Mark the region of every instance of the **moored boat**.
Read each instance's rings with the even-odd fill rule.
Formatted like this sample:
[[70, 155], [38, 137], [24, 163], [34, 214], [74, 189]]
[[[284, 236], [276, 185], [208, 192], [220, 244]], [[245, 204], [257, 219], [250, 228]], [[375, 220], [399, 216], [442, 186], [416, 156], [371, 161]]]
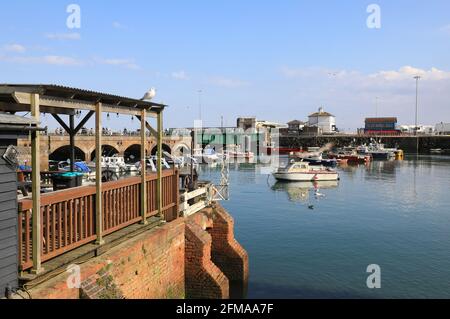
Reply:
[[344, 160], [345, 161], [349, 164], [367, 164], [371, 162], [372, 158], [370, 155], [363, 155], [357, 154], [354, 150], [350, 150], [347, 149], [343, 150], [339, 150], [338, 152], [334, 153], [330, 153], [328, 154], [328, 158], [333, 159], [340, 161]]
[[396, 153], [397, 149], [385, 149], [384, 144], [376, 143], [371, 143], [368, 145], [362, 145], [356, 148], [356, 152], [361, 155], [367, 155], [372, 157], [373, 159], [384, 160], [394, 159], [396, 157]]
[[322, 153], [315, 153], [304, 152], [300, 153], [291, 153], [289, 156], [290, 159], [296, 160], [300, 160], [306, 162], [307, 162], [312, 166], [318, 166], [331, 167], [333, 168], [337, 166], [337, 160], [335, 159], [324, 159]]
[[277, 180], [288, 181], [334, 181], [339, 180], [339, 174], [335, 170], [321, 166], [312, 166], [308, 163], [303, 161], [291, 161], [287, 166], [283, 168], [279, 168], [273, 175]]

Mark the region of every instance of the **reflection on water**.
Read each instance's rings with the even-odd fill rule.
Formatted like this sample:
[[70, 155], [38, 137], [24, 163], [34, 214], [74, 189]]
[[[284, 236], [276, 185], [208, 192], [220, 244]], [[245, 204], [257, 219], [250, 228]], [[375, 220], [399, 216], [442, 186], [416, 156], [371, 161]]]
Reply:
[[[450, 157], [436, 156], [415, 156], [402, 161], [376, 162], [366, 165], [338, 167], [341, 179], [337, 185], [293, 183], [278, 183], [267, 173], [266, 166], [257, 165], [249, 166], [235, 165], [230, 171], [230, 200], [221, 204], [234, 216], [236, 237], [249, 253], [250, 274], [248, 292], [249, 298], [352, 298], [356, 297], [373, 298], [450, 298], [450, 173]], [[367, 266], [374, 263], [380, 265], [382, 274], [382, 288], [371, 290], [366, 287]], [[214, 169], [202, 167], [201, 178], [218, 182], [220, 178], [220, 167]], [[315, 214], [304, 214], [312, 205]]]
[[334, 188], [338, 187], [338, 181], [327, 181], [305, 182], [285, 182], [277, 181], [271, 188], [272, 190], [286, 192], [290, 201], [295, 202], [310, 203], [311, 195], [312, 194], [315, 200], [318, 200], [326, 197], [326, 194], [322, 193], [321, 190], [326, 189]]

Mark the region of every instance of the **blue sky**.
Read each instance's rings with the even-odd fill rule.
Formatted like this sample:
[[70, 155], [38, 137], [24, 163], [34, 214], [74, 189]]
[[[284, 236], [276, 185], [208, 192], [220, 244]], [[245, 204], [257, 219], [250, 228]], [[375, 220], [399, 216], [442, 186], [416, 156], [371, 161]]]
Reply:
[[[156, 87], [158, 92], [156, 100], [170, 105], [165, 115], [165, 126], [170, 127], [192, 126], [198, 116], [198, 90], [202, 90], [202, 118], [207, 126], [218, 126], [222, 114], [227, 125], [234, 125], [236, 116], [251, 116], [284, 123], [292, 119], [304, 119], [321, 105], [337, 116], [337, 126], [345, 130], [361, 127], [365, 116], [375, 116], [375, 101], [378, 96], [378, 115], [398, 116], [401, 123], [410, 124], [414, 121], [415, 83], [412, 76], [422, 74], [420, 119], [423, 124], [435, 124], [441, 121], [450, 122], [450, 1], [252, 1], [223, 0], [209, 1], [98, 1], [11, 1], [2, 5], [0, 24], [3, 31], [0, 40], [0, 83], [54, 83], [140, 98], [149, 87]], [[366, 24], [367, 16], [366, 8], [373, 2], [381, 7], [381, 29], [369, 29]], [[73, 2], [81, 7], [81, 29], [68, 29], [66, 8]], [[137, 125], [130, 118], [110, 119], [109, 126], [120, 129]]]

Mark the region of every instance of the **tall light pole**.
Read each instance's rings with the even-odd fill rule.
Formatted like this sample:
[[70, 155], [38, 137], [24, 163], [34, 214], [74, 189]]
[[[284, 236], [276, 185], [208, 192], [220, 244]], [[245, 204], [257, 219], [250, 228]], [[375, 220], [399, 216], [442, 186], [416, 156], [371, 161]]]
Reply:
[[378, 117], [378, 101], [379, 97], [376, 97], [375, 100], [375, 112], [376, 110], [375, 114], [376, 116], [374, 117]]
[[416, 99], [415, 118], [415, 128], [414, 130], [416, 138], [416, 152], [418, 155], [419, 151], [419, 147], [418, 128], [418, 95], [419, 83], [419, 79], [422, 78], [418, 75], [413, 78], [416, 79]]
[[202, 120], [202, 99], [201, 101], [202, 95], [202, 90], [198, 90], [198, 97], [199, 113], [199, 119]]

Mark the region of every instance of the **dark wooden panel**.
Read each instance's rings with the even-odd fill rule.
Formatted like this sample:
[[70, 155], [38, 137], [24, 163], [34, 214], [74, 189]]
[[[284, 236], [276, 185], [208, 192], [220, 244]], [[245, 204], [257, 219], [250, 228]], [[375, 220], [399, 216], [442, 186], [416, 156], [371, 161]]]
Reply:
[[3, 202], [13, 200], [17, 197], [17, 191], [13, 190], [12, 191], [8, 191], [0, 193], [0, 207], [2, 203]]
[[17, 223], [17, 220], [15, 219], [6, 219], [8, 220], [0, 221], [0, 231], [4, 231], [2, 230], [11, 227], [16, 227]]
[[0, 250], [6, 249], [13, 246], [17, 245], [17, 241], [15, 237], [8, 237], [10, 238], [6, 238], [1, 241], [0, 242]]
[[18, 265], [16, 264], [18, 264], [17, 260], [17, 256], [13, 255], [3, 258], [0, 258], [0, 269], [4, 268], [8, 266], [15, 265], [15, 269], [17, 269]]
[[7, 165], [5, 161], [0, 156], [0, 174], [10, 173], [14, 173], [14, 171], [11, 166]]
[[10, 227], [2, 229], [2, 231], [0, 233], [0, 241], [1, 241], [7, 238], [14, 236], [16, 236], [17, 232], [15, 225]]
[[16, 212], [17, 212], [17, 205], [16, 201], [12, 200], [11, 201], [7, 201], [2, 203], [2, 205], [0, 205], [0, 214], [4, 214], [2, 213], [13, 210]]
[[16, 279], [17, 277], [17, 269], [16, 265], [10, 265], [0, 269], [0, 283], [9, 282]]
[[17, 177], [15, 172], [9, 172], [5, 173], [0, 173], [0, 183], [7, 183], [16, 182], [16, 179]]
[[[0, 222], [9, 219], [16, 219], [18, 214], [17, 209], [11, 209], [9, 210], [5, 210], [7, 211], [0, 212]], [[0, 204], [3, 205], [6, 203], [10, 203], [8, 202], [4, 202]], [[14, 201], [13, 204], [15, 204]]]
[[5, 249], [1, 249], [0, 252], [0, 256], [3, 256], [0, 258], [3, 258], [11, 256], [17, 256], [17, 245], [12, 246], [14, 247], [6, 247]]
[[4, 153], [6, 146], [16, 142], [1, 140], [0, 152], [0, 296], [3, 296], [7, 284], [10, 284], [13, 288], [17, 287], [18, 269], [18, 248], [17, 225], [18, 220], [17, 199], [17, 175], [13, 168], [1, 157]]
[[3, 183], [0, 182], [0, 193], [12, 191], [17, 190], [17, 184], [15, 182], [11, 182]]

